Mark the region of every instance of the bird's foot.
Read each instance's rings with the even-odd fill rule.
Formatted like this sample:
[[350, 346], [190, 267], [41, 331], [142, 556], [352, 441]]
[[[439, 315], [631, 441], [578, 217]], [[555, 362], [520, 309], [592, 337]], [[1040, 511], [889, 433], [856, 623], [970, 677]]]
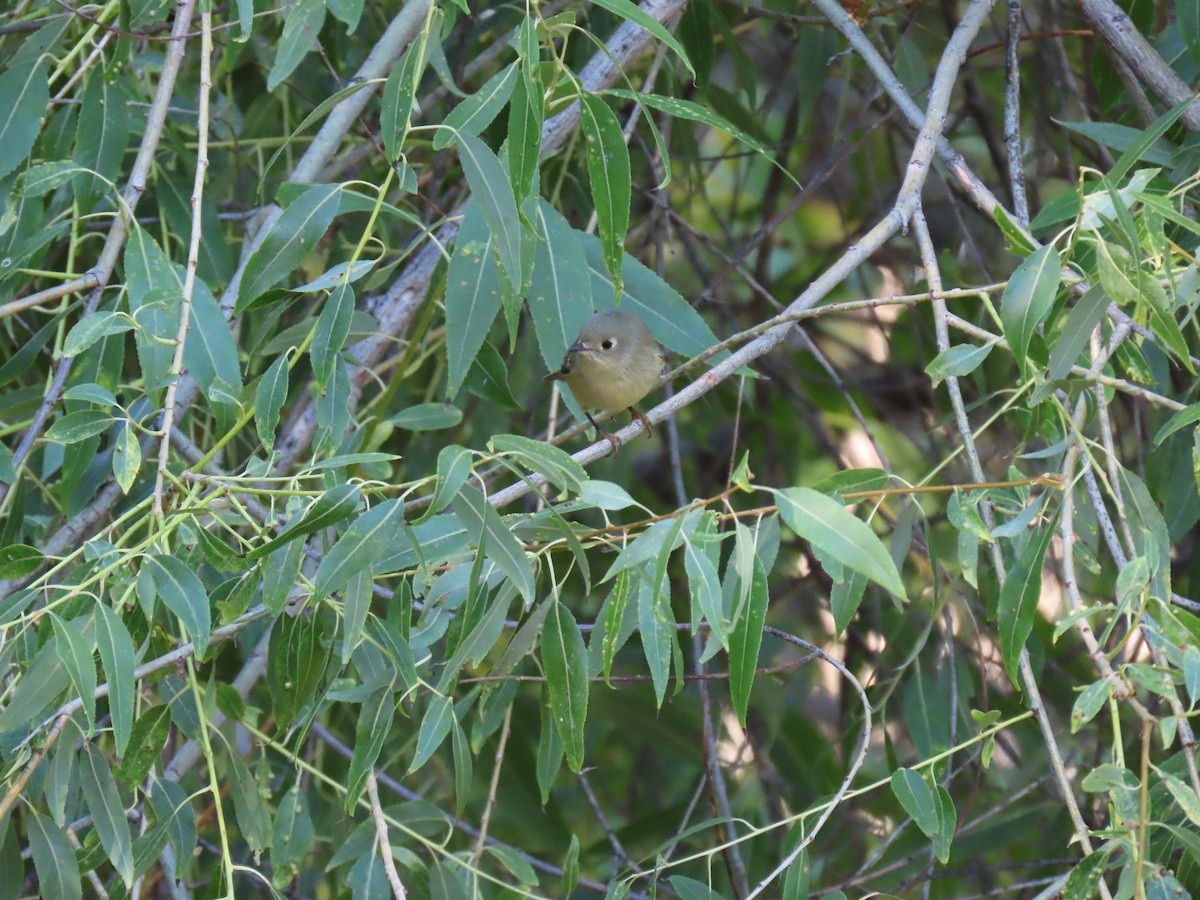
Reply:
[[608, 441], [611, 449], [608, 455], [613, 456], [617, 454], [620, 445], [615, 435], [612, 433], [601, 430], [597, 427], [596, 431], [597, 435], [597, 440], [604, 439]]
[[648, 437], [651, 437], [653, 433], [652, 424], [646, 415], [631, 407], [627, 410], [630, 412], [632, 420], [640, 423], [645, 430]]

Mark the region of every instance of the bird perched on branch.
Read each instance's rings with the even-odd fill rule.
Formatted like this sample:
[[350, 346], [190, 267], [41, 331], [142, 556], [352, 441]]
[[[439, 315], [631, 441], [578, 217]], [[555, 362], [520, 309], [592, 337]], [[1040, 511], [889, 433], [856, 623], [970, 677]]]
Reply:
[[560, 369], [545, 376], [544, 381], [564, 380], [600, 438], [608, 439], [614, 455], [619, 446], [614, 435], [601, 429], [590, 412], [612, 413], [625, 409], [651, 434], [651, 422], [634, 407], [657, 385], [666, 365], [666, 353], [654, 339], [643, 317], [636, 311], [624, 308], [611, 308], [597, 313], [582, 326], [578, 339], [568, 349]]

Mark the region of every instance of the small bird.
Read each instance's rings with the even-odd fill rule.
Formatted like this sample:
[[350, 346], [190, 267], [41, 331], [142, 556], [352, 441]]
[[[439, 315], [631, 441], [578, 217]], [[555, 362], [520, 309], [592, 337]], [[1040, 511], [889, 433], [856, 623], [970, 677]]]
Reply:
[[610, 413], [625, 409], [651, 433], [651, 424], [645, 415], [634, 408], [657, 384], [666, 367], [666, 353], [654, 339], [643, 317], [632, 309], [612, 308], [597, 313], [582, 326], [578, 339], [568, 349], [560, 369], [545, 376], [544, 381], [565, 380], [599, 437], [608, 439], [614, 455], [619, 446], [613, 434], [601, 430], [590, 411]]

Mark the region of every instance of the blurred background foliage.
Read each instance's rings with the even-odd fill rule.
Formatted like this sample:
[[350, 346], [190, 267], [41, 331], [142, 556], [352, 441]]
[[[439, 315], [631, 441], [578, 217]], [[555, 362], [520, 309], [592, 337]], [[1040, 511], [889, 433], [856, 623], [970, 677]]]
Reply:
[[[913, 2], [468, 2], [114, 0], [90, 5], [18, 0], [0, 13], [0, 338], [0, 897], [1021, 896], [1183, 897], [1200, 892], [1200, 783], [1190, 722], [1200, 691], [1196, 363], [1199, 2]], [[646, 402], [657, 427], [608, 458], [581, 428], [578, 406], [542, 383], [589, 315], [618, 301], [641, 311], [682, 370]], [[940, 147], [914, 141], [928, 105]]]

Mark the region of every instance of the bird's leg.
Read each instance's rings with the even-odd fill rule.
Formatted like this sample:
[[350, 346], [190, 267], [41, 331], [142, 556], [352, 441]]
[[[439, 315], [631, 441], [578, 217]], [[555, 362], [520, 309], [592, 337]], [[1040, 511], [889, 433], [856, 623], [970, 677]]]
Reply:
[[651, 423], [647, 416], [631, 406], [627, 409], [631, 413], [632, 420], [640, 423], [646, 431], [648, 437], [652, 436], [653, 432]]
[[615, 456], [620, 446], [616, 438], [612, 433], [602, 430], [589, 412], [584, 414], [595, 430], [598, 440], [602, 438], [607, 440], [610, 444], [611, 449], [609, 455]]

